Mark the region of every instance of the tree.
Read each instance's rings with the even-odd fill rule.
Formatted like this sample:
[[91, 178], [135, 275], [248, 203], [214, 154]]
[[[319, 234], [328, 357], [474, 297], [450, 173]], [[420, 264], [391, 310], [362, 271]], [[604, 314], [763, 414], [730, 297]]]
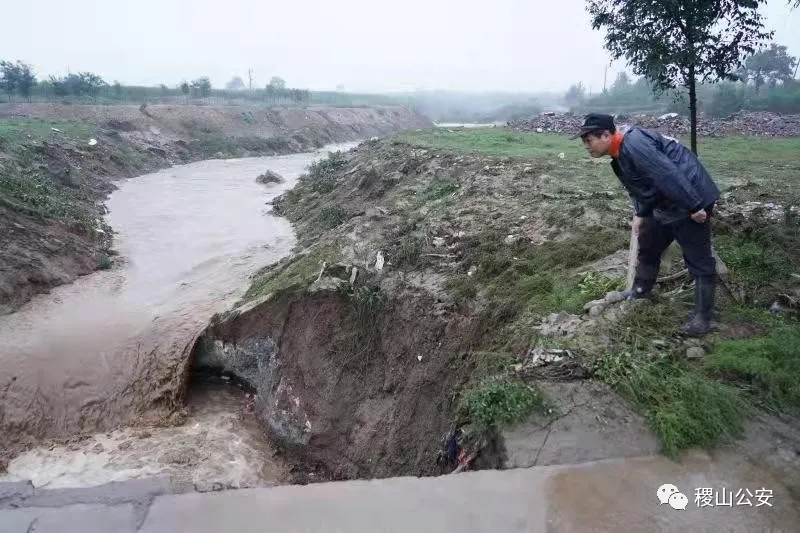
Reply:
[[631, 81], [629, 77], [626, 72], [622, 71], [623, 72], [619, 72], [615, 81], [612, 86], [612, 91], [623, 91], [627, 89], [631, 86]]
[[197, 94], [202, 98], [209, 96], [212, 88], [211, 83], [208, 77], [202, 77], [192, 81], [191, 87], [195, 92]]
[[234, 76], [226, 85], [226, 90], [242, 90], [246, 89], [245, 83], [240, 76]]
[[281, 78], [277, 76], [273, 76], [270, 80], [269, 85], [275, 88], [278, 94], [282, 93], [286, 88], [286, 81]]
[[605, 46], [615, 60], [624, 56], [636, 74], [645, 76], [653, 82], [655, 88], [662, 91], [684, 87], [689, 90], [689, 106], [691, 121], [691, 149], [697, 153], [697, 102], [696, 85], [699, 78], [701, 82], [731, 79], [737, 79], [735, 72], [740, 68], [745, 58], [754, 52], [760, 43], [771, 38], [774, 32], [763, 32], [762, 16], [757, 9], [767, 0], [587, 0], [588, 10], [591, 16], [593, 29], [606, 28]]
[[30, 97], [32, 89], [37, 83], [36, 78], [31, 66], [18, 60], [14, 63], [7, 61], [0, 62], [0, 88], [10, 96], [15, 92], [26, 98]]
[[65, 77], [59, 78], [50, 75], [50, 81], [54, 88], [56, 96], [65, 96], [69, 95], [80, 96], [88, 95], [95, 98], [101, 88], [108, 85], [99, 75], [89, 72], [76, 73], [72, 73]]
[[119, 81], [115, 81], [112, 87], [114, 92], [115, 98], [120, 99], [122, 99], [123, 95], [123, 89], [121, 84]]
[[764, 84], [774, 87], [780, 82], [785, 82], [793, 78], [795, 66], [797, 59], [787, 54], [787, 47], [771, 43], [769, 48], [763, 49], [755, 53], [746, 60], [742, 69], [742, 76], [745, 81], [753, 81], [757, 93]]
[[570, 86], [565, 96], [565, 101], [570, 107], [574, 106], [578, 106], [582, 104], [586, 96], [586, 92], [585, 88], [581, 82]]
[[190, 87], [187, 81], [183, 81], [180, 86], [181, 93], [185, 95], [187, 97], [190, 91]]

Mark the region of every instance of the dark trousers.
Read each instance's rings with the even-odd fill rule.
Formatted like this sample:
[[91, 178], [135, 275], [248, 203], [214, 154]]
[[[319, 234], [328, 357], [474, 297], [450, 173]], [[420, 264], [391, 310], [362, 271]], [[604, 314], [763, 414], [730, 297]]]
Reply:
[[689, 218], [668, 224], [662, 224], [653, 217], [644, 218], [639, 231], [638, 242], [639, 246], [638, 261], [634, 286], [647, 293], [651, 290], [657, 278], [663, 254], [673, 241], [677, 241], [682, 250], [684, 261], [692, 277], [696, 280], [700, 278], [713, 283], [716, 277], [716, 263], [712, 253], [711, 234], [711, 218], [713, 204], [705, 209], [709, 216], [704, 223], [698, 223]]

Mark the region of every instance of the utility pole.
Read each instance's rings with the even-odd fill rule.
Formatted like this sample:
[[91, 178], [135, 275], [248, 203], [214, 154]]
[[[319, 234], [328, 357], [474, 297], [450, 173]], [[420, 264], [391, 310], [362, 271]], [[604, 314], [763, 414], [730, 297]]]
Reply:
[[249, 90], [252, 94], [252, 87], [253, 75], [252, 77], [253, 72], [252, 68], [250, 69], [248, 69], [249, 85]]

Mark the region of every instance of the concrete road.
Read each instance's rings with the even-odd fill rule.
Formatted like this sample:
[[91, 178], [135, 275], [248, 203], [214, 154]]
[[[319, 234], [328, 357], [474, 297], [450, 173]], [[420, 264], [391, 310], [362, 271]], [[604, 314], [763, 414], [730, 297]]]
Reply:
[[[711, 532], [798, 531], [800, 515], [788, 489], [771, 476], [736, 456], [713, 457], [698, 452], [682, 460], [680, 464], [658, 457], [595, 462], [581, 465], [471, 472], [435, 478], [403, 478], [260, 488], [201, 493], [189, 492], [177, 493], [167, 480], [148, 480], [114, 484], [88, 489], [34, 490], [28, 483], [0, 485], [0, 533], [90, 533], [99, 532], [178, 533], [235, 532], [239, 533], [382, 532], [470, 533], [475, 532], [585, 533], [592, 532]], [[669, 500], [662, 505], [657, 491], [664, 484], [673, 484], [686, 498], [664, 491]]]

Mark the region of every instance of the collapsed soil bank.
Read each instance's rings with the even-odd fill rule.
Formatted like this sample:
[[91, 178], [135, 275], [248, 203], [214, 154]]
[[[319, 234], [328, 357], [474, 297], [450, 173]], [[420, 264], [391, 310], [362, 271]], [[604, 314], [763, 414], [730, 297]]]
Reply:
[[323, 289], [308, 296], [285, 291], [271, 301], [211, 325], [199, 340], [194, 353], [194, 368], [231, 373], [251, 386], [256, 396], [256, 411], [273, 443], [283, 452], [293, 468], [293, 482], [413, 475], [439, 474], [438, 459], [443, 431], [453, 420], [456, 399], [448, 393], [462, 387], [471, 370], [463, 359], [479, 337], [476, 320], [449, 320], [425, 316], [433, 301], [412, 298], [387, 301], [364, 315], [345, 293]]
[[431, 124], [428, 120], [401, 107], [365, 108], [296, 108], [260, 109], [239, 107], [157, 106], [94, 106], [47, 104], [0, 104], [0, 173], [5, 174], [0, 187], [0, 226], [3, 235], [0, 250], [0, 314], [14, 311], [34, 295], [110, 265], [112, 230], [100, 221], [104, 208], [98, 203], [113, 190], [115, 179], [143, 174], [161, 168], [203, 159], [285, 154], [309, 151], [334, 142], [345, 142]]

